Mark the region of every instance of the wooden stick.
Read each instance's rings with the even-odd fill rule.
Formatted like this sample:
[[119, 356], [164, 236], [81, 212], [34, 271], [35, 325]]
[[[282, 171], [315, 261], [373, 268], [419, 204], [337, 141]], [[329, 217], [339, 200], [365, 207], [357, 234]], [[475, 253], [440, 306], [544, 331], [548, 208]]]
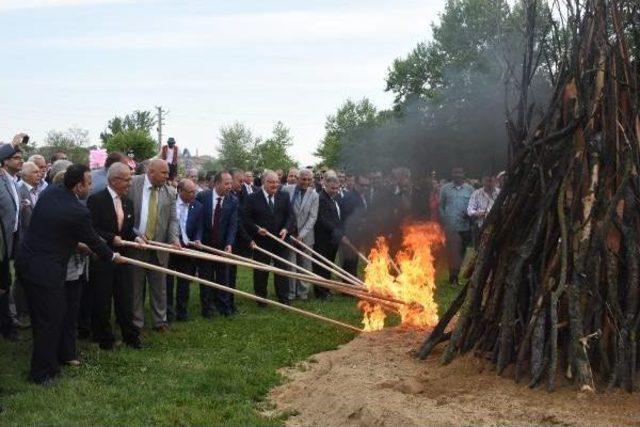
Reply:
[[[331, 265], [332, 263], [327, 265], [311, 255], [295, 247], [284, 240], [279, 238], [271, 233], [267, 231], [267, 236], [271, 238], [289, 249], [297, 253], [310, 260], [314, 263], [322, 267], [328, 271], [335, 274], [340, 277], [347, 281], [353, 285], [366, 287], [366, 285], [362, 282], [349, 277], [341, 273], [335, 269]], [[299, 242], [298, 240], [294, 239], [294, 241]]]
[[[376, 303], [394, 303], [408, 305], [403, 301], [394, 299], [379, 295], [369, 295], [352, 287], [343, 284], [335, 285], [330, 279], [318, 278], [277, 268], [266, 264], [233, 259], [191, 250], [177, 249], [173, 247], [158, 246], [127, 241], [123, 241], [123, 245], [140, 249], [155, 250], [196, 258], [209, 261], [237, 265], [261, 270], [289, 277], [305, 280], [323, 287], [334, 290]], [[204, 250], [213, 249], [205, 245], [200, 245]]]
[[358, 250], [355, 245], [353, 245], [349, 240], [345, 243], [347, 247], [348, 247], [366, 264], [364, 265], [368, 265], [370, 262], [367, 257]]
[[290, 311], [312, 318], [319, 320], [357, 332], [364, 332], [363, 330], [354, 326], [326, 317], [284, 304], [257, 296], [246, 292], [231, 288], [197, 277], [152, 264], [126, 257], [122, 257], [124, 262], [144, 268], [183, 278], [192, 282], [196, 282], [204, 285], [210, 287], [227, 292], [263, 303], [276, 306], [286, 310]]
[[276, 260], [297, 270], [302, 272], [303, 274], [307, 274], [313, 276], [317, 278], [321, 278], [323, 277], [300, 266], [273, 253], [268, 251], [257, 245], [253, 249], [258, 251]]
[[344, 278], [344, 274], [353, 281], [361, 285], [366, 287], [366, 284], [361, 280], [337, 265], [332, 261], [328, 259], [314, 250], [309, 246], [303, 242], [301, 240], [291, 236], [292, 239], [301, 246], [326, 263], [333, 269], [335, 273], [341, 273], [340, 276]]

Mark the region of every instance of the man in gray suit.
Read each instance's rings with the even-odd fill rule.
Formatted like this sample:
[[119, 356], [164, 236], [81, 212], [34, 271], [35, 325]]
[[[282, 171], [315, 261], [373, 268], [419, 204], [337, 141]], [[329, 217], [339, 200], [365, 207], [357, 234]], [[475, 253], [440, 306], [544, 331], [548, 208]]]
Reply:
[[[17, 187], [19, 199], [19, 235], [24, 236], [29, 226], [33, 209], [34, 209], [38, 199], [39, 194], [38, 187], [41, 181], [41, 174], [39, 166], [33, 162], [26, 162], [22, 165], [21, 174], [21, 180]], [[13, 289], [13, 297], [15, 305], [15, 313], [21, 326], [26, 327], [30, 325], [28, 308], [24, 289], [16, 278]]]
[[16, 134], [11, 144], [0, 144], [0, 161], [3, 166], [0, 170], [0, 229], [4, 232], [0, 244], [0, 333], [6, 340], [17, 341], [19, 337], [10, 308], [10, 291], [12, 280], [8, 261], [14, 257], [14, 246], [18, 232], [19, 200], [15, 183], [15, 176], [20, 169], [22, 162], [21, 144], [28, 139], [27, 134]]
[[[289, 193], [294, 214], [296, 229], [294, 236], [301, 240], [309, 246], [313, 246], [314, 242], [314, 227], [317, 217], [319, 202], [319, 197], [312, 185], [313, 181], [313, 172], [307, 169], [301, 169], [297, 175], [297, 185], [284, 185], [283, 190]], [[296, 297], [303, 300], [307, 299], [310, 288], [310, 284], [306, 282], [295, 279], [289, 279], [289, 299], [292, 300]], [[289, 255], [290, 261], [311, 272], [312, 268], [311, 261], [304, 257], [291, 251]]]
[[[134, 219], [134, 231], [140, 240], [147, 241], [154, 241], [173, 244], [176, 248], [180, 248], [176, 212], [176, 190], [167, 184], [169, 169], [166, 161], [159, 159], [154, 159], [149, 163], [146, 174], [135, 176], [132, 181], [128, 196], [133, 203]], [[144, 298], [145, 281], [149, 283], [150, 302], [154, 329], [160, 332], [168, 331], [167, 314], [167, 302], [165, 274], [148, 270], [138, 267], [134, 267], [132, 280], [133, 292], [133, 323], [136, 328], [142, 329], [144, 322]], [[167, 267], [169, 258], [167, 253], [144, 250], [134, 250], [131, 256], [144, 262]]]

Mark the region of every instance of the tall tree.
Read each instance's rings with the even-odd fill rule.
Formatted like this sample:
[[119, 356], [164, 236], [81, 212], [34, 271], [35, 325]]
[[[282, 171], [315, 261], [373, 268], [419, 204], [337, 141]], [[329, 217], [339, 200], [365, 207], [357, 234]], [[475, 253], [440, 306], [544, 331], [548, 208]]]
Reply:
[[117, 151], [125, 152], [132, 150], [137, 160], [144, 160], [156, 155], [155, 141], [150, 133], [155, 123], [155, 121], [150, 111], [141, 111], [137, 110], [132, 113], [128, 114], [123, 117], [116, 116], [107, 122], [107, 129], [99, 135], [103, 146], [108, 152]]
[[369, 128], [374, 126], [377, 120], [377, 112], [376, 108], [369, 99], [365, 98], [357, 102], [355, 102], [349, 99], [341, 106], [337, 110], [336, 114], [328, 116], [325, 123], [325, 136], [321, 141], [319, 146], [314, 154], [322, 159], [323, 164], [330, 167], [337, 167], [342, 166], [341, 159], [341, 154], [345, 146], [353, 140], [358, 132], [365, 128]]
[[69, 160], [75, 163], [87, 164], [88, 160], [88, 151], [87, 147], [90, 143], [88, 130], [76, 127], [71, 127], [65, 131], [53, 130], [48, 131], [46, 135], [42, 146], [38, 147], [38, 152], [48, 158], [55, 152], [62, 151], [66, 153]]
[[260, 142], [259, 137], [254, 137], [252, 132], [245, 124], [236, 122], [229, 126], [222, 126], [220, 129], [219, 144], [218, 151], [220, 164], [226, 168], [231, 168], [254, 169], [256, 161], [253, 153]]
[[290, 129], [285, 126], [282, 122], [278, 121], [274, 127], [271, 136], [257, 146], [258, 160], [257, 164], [259, 168], [278, 169], [286, 170], [296, 165], [296, 162], [288, 155], [288, 149], [292, 146], [293, 138], [290, 133]]

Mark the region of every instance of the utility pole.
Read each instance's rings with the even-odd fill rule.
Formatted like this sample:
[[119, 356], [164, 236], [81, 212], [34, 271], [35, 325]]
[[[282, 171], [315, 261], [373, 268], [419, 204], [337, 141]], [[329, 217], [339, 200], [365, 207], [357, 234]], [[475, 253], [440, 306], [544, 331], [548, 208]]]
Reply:
[[158, 143], [158, 149], [159, 151], [162, 147], [162, 128], [164, 124], [164, 118], [165, 118], [168, 111], [162, 110], [164, 109], [160, 106], [156, 106], [157, 112], [157, 121]]

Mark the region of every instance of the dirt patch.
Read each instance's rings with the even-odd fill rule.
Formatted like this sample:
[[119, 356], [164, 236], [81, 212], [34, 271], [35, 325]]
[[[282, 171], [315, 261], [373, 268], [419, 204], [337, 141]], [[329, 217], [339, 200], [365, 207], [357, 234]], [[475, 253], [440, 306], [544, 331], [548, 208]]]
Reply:
[[531, 390], [524, 384], [516, 384], [511, 378], [500, 378], [490, 369], [490, 365], [472, 356], [460, 358], [448, 366], [439, 366], [440, 347], [425, 361], [419, 361], [411, 355], [422, 341], [425, 335], [390, 329], [379, 333], [365, 334], [336, 350], [315, 355], [295, 368], [288, 368], [281, 372], [290, 380], [285, 384], [272, 390], [268, 398], [278, 412], [293, 414], [287, 421], [288, 426], [395, 426], [529, 425], [578, 426], [640, 425], [640, 392], [632, 395], [619, 390], [594, 395], [579, 393], [569, 385], [564, 385], [552, 394], [541, 389]]

